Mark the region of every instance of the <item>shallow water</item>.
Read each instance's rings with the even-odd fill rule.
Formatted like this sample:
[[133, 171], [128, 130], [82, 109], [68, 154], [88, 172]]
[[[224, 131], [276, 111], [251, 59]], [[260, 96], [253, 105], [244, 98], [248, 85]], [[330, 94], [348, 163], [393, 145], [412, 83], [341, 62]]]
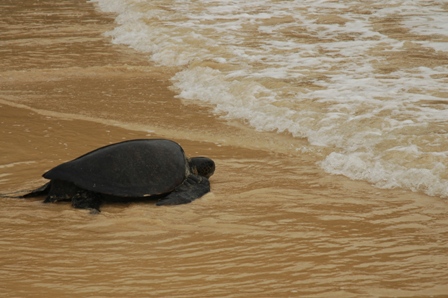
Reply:
[[189, 155], [208, 155], [217, 162], [217, 171], [211, 179], [212, 192], [189, 205], [157, 208], [153, 203], [115, 204], [104, 205], [99, 216], [71, 208], [69, 204], [43, 204], [41, 199], [21, 200], [5, 197], [0, 200], [0, 292], [3, 297], [149, 297], [413, 297], [445, 297], [448, 293], [448, 269], [447, 204], [445, 199], [403, 189], [378, 189], [368, 183], [326, 173], [319, 164], [330, 153], [326, 148], [313, 147], [304, 139], [294, 138], [287, 134], [255, 131], [243, 123], [217, 117], [213, 113], [213, 106], [202, 106], [182, 101], [170, 87], [178, 69], [152, 64], [145, 55], [121, 45], [114, 45], [102, 34], [114, 28], [113, 15], [100, 14], [91, 3], [59, 4], [44, 1], [35, 6], [18, 3], [0, 4], [0, 30], [4, 46], [0, 54], [0, 194], [14, 194], [38, 186], [45, 181], [40, 176], [45, 170], [105, 144], [126, 139], [149, 137], [166, 137], [180, 142]]

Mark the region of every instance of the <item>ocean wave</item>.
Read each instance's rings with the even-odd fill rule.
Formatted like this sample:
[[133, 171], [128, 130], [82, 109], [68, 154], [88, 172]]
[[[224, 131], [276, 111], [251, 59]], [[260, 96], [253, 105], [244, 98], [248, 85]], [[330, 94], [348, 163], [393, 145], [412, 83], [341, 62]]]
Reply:
[[[117, 13], [115, 29], [106, 33], [114, 43], [125, 44], [145, 54], [157, 64], [180, 69], [171, 81], [180, 98], [213, 105], [215, 114], [232, 119], [242, 119], [257, 130], [286, 132], [295, 137], [308, 139], [310, 146], [325, 147], [331, 152], [320, 164], [325, 171], [358, 180], [364, 180], [383, 188], [401, 187], [435, 196], [448, 197], [448, 175], [444, 166], [447, 162], [448, 129], [444, 122], [448, 118], [447, 83], [448, 33], [444, 20], [448, 13], [444, 7], [435, 3], [428, 4], [424, 1], [381, 1], [373, 3], [321, 1], [246, 1], [242, 3], [222, 1], [184, 1], [178, 4], [167, 1], [114, 1], [94, 0], [101, 11]], [[406, 159], [398, 148], [406, 148]]]

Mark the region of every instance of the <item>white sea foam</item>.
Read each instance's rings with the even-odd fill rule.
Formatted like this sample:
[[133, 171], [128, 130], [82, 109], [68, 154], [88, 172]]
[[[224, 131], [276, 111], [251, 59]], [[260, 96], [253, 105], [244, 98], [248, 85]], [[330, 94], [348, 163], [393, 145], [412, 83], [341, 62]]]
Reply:
[[[138, 51], [146, 53], [155, 63], [182, 69], [172, 78], [173, 86], [182, 99], [200, 101], [214, 106], [216, 114], [233, 119], [242, 119], [258, 130], [288, 132], [295, 137], [307, 138], [312, 146], [324, 146], [332, 151], [320, 164], [329, 173], [346, 175], [352, 179], [365, 180], [383, 188], [400, 187], [448, 198], [448, 174], [446, 170], [448, 141], [447, 79], [448, 67], [446, 63], [409, 63], [389, 64], [387, 60], [411, 49], [431, 48], [445, 55], [448, 51], [448, 11], [438, 2], [395, 0], [380, 0], [372, 4], [355, 1], [279, 1], [249, 0], [244, 2], [208, 0], [196, 1], [94, 0], [102, 11], [117, 13], [115, 29], [107, 33], [115, 43], [126, 44]], [[408, 39], [399, 39], [377, 24], [380, 18], [398, 20], [392, 25], [411, 31]], [[419, 35], [415, 42], [409, 39]], [[387, 69], [382, 71], [378, 64]]]

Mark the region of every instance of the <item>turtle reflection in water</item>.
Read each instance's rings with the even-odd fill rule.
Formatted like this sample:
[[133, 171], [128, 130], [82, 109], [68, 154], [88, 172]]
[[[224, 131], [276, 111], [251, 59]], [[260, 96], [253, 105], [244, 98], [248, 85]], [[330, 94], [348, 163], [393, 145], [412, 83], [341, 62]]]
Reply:
[[45, 173], [43, 177], [51, 181], [22, 197], [26, 198], [46, 195], [45, 203], [64, 201], [71, 201], [73, 207], [77, 208], [90, 209], [94, 212], [98, 212], [102, 202], [107, 200], [127, 202], [149, 198], [158, 198], [157, 205], [175, 205], [188, 203], [202, 196], [210, 191], [209, 177], [214, 174], [215, 166], [213, 160], [205, 157], [187, 158], [181, 146], [175, 142], [163, 139], [138, 139], [113, 144], [99, 148], [75, 159], [57, 166]]

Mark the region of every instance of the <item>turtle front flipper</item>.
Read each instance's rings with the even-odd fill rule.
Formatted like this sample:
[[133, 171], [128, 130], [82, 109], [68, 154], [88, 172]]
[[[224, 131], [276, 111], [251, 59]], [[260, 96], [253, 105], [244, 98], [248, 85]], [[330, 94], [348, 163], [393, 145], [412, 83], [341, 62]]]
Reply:
[[157, 206], [166, 205], [172, 205], [187, 204], [209, 192], [210, 192], [210, 183], [208, 179], [202, 176], [192, 174], [187, 177], [183, 183], [176, 187], [174, 191], [156, 203]]

